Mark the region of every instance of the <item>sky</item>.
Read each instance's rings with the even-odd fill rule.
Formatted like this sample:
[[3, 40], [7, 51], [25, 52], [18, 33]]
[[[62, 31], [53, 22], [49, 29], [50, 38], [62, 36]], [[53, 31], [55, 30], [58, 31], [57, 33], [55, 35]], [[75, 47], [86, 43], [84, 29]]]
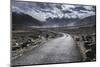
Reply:
[[38, 20], [42, 21], [46, 21], [47, 18], [67, 18], [71, 19], [75, 18], [73, 19], [77, 18], [82, 19], [86, 17], [91, 16], [96, 14], [96, 7], [91, 5], [77, 5], [73, 4], [75, 5], [67, 4], [60, 4], [62, 3], [58, 4], [52, 3], [47, 3], [33, 2], [22, 2], [16, 1], [18, 2], [12, 2], [12, 7], [11, 5], [12, 11], [12, 12], [23, 13], [27, 14]]

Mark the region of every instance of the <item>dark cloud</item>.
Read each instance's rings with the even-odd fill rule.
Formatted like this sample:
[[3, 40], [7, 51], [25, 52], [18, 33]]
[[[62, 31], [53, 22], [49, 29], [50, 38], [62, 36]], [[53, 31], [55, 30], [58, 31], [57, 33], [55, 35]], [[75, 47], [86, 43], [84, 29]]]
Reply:
[[88, 10], [81, 6], [79, 7], [71, 8], [72, 10], [77, 11], [84, 10]]
[[72, 11], [67, 10], [65, 11], [61, 11], [65, 14], [68, 13], [72, 13]]
[[88, 16], [95, 15], [96, 7], [94, 6], [80, 5], [74, 5], [60, 4], [56, 4], [52, 3], [54, 4], [48, 3], [41, 3], [37, 2], [39, 3], [35, 2], [12, 2], [12, 11], [20, 13], [21, 12], [25, 13], [32, 16], [33, 17], [39, 20], [44, 21], [48, 18], [50, 17], [53, 18], [63, 18], [61, 17], [70, 18], [83, 18]]

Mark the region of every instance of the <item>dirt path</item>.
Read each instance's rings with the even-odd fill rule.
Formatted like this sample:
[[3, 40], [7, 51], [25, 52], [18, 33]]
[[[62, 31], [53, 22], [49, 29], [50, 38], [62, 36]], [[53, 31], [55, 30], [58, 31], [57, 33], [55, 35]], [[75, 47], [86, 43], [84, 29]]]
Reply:
[[49, 41], [43, 45], [33, 50], [26, 54], [25, 54], [22, 56], [12, 61], [12, 65], [23, 65], [36, 64], [40, 64], [53, 63], [68, 62], [74, 62], [81, 61], [82, 58], [81, 58], [79, 50], [76, 46], [74, 41], [70, 35], [66, 34], [64, 34], [64, 36], [54, 39]]

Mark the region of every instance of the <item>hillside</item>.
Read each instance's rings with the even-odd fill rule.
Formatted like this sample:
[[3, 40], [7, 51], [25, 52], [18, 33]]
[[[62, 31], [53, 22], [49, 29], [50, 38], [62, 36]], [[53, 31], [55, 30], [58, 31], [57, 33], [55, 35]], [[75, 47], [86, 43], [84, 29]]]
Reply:
[[90, 16], [82, 19], [78, 22], [77, 21], [76, 26], [83, 25], [96, 25], [96, 15], [92, 15], [94, 16]]
[[32, 25], [38, 26], [42, 26], [42, 23], [36, 19], [26, 14], [22, 13], [12, 12], [12, 23], [14, 27], [17, 26], [34, 26]]

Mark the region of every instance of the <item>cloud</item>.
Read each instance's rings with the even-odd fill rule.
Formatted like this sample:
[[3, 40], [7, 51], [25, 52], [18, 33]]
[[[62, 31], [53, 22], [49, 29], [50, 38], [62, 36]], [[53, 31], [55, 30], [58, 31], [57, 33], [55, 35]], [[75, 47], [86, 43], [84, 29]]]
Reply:
[[87, 10], [93, 10], [94, 9], [93, 6], [82, 6]]
[[84, 18], [88, 16], [95, 15], [95, 7], [93, 6], [79, 5], [72, 5], [60, 4], [56, 4], [52, 3], [54, 4], [46, 3], [39, 3], [25, 2], [14, 2], [12, 5], [12, 11], [20, 13], [21, 12], [25, 13], [41, 21], [46, 21], [47, 18], [51, 17], [52, 18], [56, 18], [54, 17], [59, 18], [80, 18], [80, 19]]
[[13, 6], [12, 7], [12, 11], [15, 12], [19, 13], [23, 12], [19, 7]]
[[70, 10], [71, 8], [75, 8], [75, 6], [73, 5], [61, 5], [63, 11], [64, 10]]

